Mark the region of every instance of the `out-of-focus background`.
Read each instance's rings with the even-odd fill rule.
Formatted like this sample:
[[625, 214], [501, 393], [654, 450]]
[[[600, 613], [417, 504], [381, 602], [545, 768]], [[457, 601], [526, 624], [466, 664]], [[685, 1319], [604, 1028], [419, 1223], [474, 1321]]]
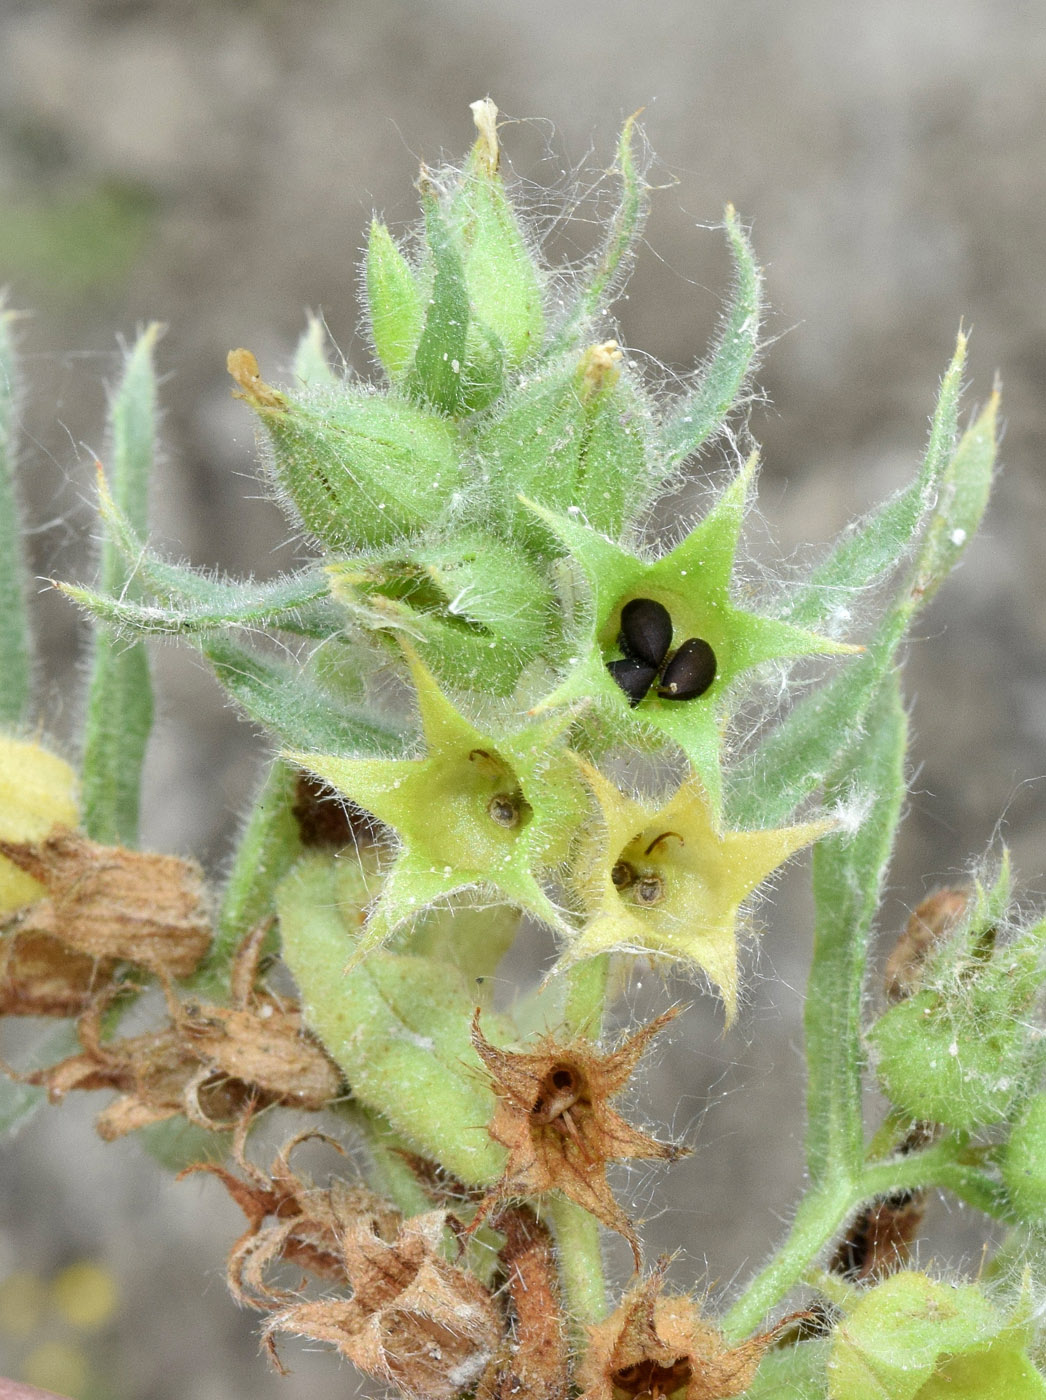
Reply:
[[[783, 552], [827, 541], [851, 514], [900, 484], [918, 463], [936, 390], [960, 321], [972, 331], [970, 409], [1002, 378], [1006, 421], [1002, 476], [983, 536], [919, 627], [906, 672], [914, 735], [910, 808], [892, 875], [887, 926], [1003, 834], [1026, 889], [1043, 891], [1046, 767], [1043, 449], [1046, 435], [1046, 22], [1034, 1], [930, 0], [857, 6], [822, 0], [693, 0], [497, 3], [485, 0], [5, 0], [0, 7], [0, 269], [12, 305], [33, 310], [22, 333], [29, 387], [24, 462], [36, 574], [81, 577], [90, 569], [92, 456], [103, 451], [105, 393], [119, 366], [118, 342], [153, 317], [170, 325], [162, 346], [165, 457], [154, 496], [157, 540], [199, 564], [267, 576], [294, 562], [286, 524], [252, 479], [253, 429], [223, 370], [227, 349], [246, 344], [276, 380], [311, 307], [355, 369], [368, 368], [356, 294], [358, 256], [370, 214], [411, 221], [418, 161], [461, 156], [473, 137], [468, 102], [489, 92], [510, 121], [501, 131], [507, 159], [550, 217], [582, 198], [609, 165], [621, 120], [641, 105], [657, 184], [644, 252], [617, 314], [639, 364], [685, 370], [705, 349], [729, 282], [718, 219], [727, 200], [744, 214], [767, 272], [773, 343], [760, 376], [769, 402], [753, 411], [752, 430], [765, 448], [760, 508]], [[0, 1370], [98, 1400], [307, 1400], [356, 1390], [357, 1378], [330, 1354], [288, 1344], [289, 1379], [275, 1378], [255, 1352], [255, 1322], [228, 1301], [221, 1270], [241, 1218], [213, 1180], [174, 1183], [132, 1140], [104, 1148], [89, 1129], [96, 1104], [71, 1102], [40, 1115], [0, 1151]], [[695, 1155], [669, 1175], [621, 1177], [622, 1196], [651, 1217], [650, 1250], [684, 1248], [672, 1277], [720, 1288], [755, 1267], [780, 1231], [800, 1182], [799, 992], [810, 935], [800, 870], [761, 913], [762, 940], [747, 956], [748, 1008], [727, 1036], [715, 1004], [703, 999], [654, 1059], [636, 1110], [696, 1142]], [[264, 751], [186, 654], [167, 647], [157, 651], [161, 703], [146, 792], [145, 841], [219, 866]], [[77, 732], [83, 628], [63, 600], [42, 592], [41, 725], [64, 742]], [[934, 1204], [924, 1260], [976, 1257], [957, 1210]], [[593, 239], [602, 202], [555, 223], [557, 256], [577, 256]], [[652, 1008], [683, 990], [651, 985], [638, 994]]]

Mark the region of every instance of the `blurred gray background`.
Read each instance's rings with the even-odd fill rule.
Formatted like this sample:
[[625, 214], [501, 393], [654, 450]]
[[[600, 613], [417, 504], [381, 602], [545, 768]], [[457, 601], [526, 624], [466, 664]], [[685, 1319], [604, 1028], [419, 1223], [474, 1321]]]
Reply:
[[[676, 0], [503, 4], [485, 0], [1, 0], [0, 22], [0, 276], [14, 306], [32, 308], [23, 337], [29, 390], [24, 466], [36, 574], [81, 578], [90, 569], [92, 455], [103, 452], [105, 387], [118, 370], [117, 341], [151, 318], [164, 320], [164, 459], [154, 498], [157, 540], [199, 564], [265, 576], [292, 565], [285, 523], [252, 482], [253, 430], [223, 371], [228, 348], [249, 345], [271, 379], [287, 364], [307, 306], [320, 312], [349, 363], [367, 371], [356, 290], [359, 250], [373, 210], [398, 223], [414, 218], [417, 164], [461, 155], [473, 139], [468, 102], [489, 92], [511, 122], [500, 133], [511, 167], [551, 215], [581, 198], [610, 164], [620, 121], [637, 108], [658, 163], [645, 249], [617, 314], [637, 362], [684, 371], [705, 349], [730, 277], [717, 222], [728, 200], [750, 221], [773, 309], [753, 431], [765, 448], [760, 507], [782, 552], [828, 541], [850, 515], [900, 484], [914, 469], [959, 322], [972, 329], [969, 408], [984, 400], [998, 372], [1004, 388], [1003, 472], [983, 536], [919, 627], [906, 675], [913, 722], [912, 790], [884, 923], [895, 931], [921, 897], [1004, 834], [1026, 891], [1043, 892], [1046, 767], [1043, 450], [1046, 434], [1046, 13], [1039, 3]], [[104, 1148], [89, 1130], [94, 1104], [72, 1102], [40, 1115], [0, 1152], [0, 1277], [22, 1269], [45, 1281], [70, 1260], [87, 1256], [115, 1272], [122, 1297], [115, 1319], [95, 1336], [73, 1337], [94, 1377], [82, 1395], [180, 1400], [354, 1393], [357, 1378], [330, 1354], [288, 1344], [289, 1379], [273, 1377], [254, 1351], [254, 1322], [227, 1300], [223, 1254], [242, 1226], [215, 1182], [172, 1183], [132, 1141]], [[695, 1156], [671, 1171], [671, 1208], [649, 1226], [650, 1250], [685, 1248], [673, 1277], [723, 1288], [757, 1264], [781, 1230], [799, 1185], [802, 1078], [798, 1010], [810, 923], [801, 869], [760, 912], [761, 947], [748, 953], [748, 1008], [726, 1037], [715, 1004], [702, 1000], [653, 1059], [636, 1111], [696, 1142]], [[145, 841], [220, 866], [263, 750], [185, 653], [158, 650], [161, 703], [146, 792]], [[41, 724], [68, 743], [77, 732], [83, 628], [59, 597], [41, 594]], [[976, 1257], [952, 1207], [935, 1205], [924, 1259]], [[555, 253], [575, 258], [595, 239], [602, 202], [556, 230]], [[0, 1330], [0, 1374], [16, 1370], [49, 1329], [46, 1308], [32, 1337]], [[639, 1214], [656, 1215], [666, 1179], [643, 1173], [619, 1183]], [[633, 1001], [646, 1010], [687, 992], [648, 980]]]

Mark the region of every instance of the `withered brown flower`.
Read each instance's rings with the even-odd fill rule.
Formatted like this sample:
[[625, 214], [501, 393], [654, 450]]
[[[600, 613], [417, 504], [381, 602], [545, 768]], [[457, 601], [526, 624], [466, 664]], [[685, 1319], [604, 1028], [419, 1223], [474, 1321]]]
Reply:
[[53, 936], [72, 951], [97, 960], [127, 960], [162, 975], [181, 979], [192, 973], [209, 947], [211, 933], [201, 873], [195, 864], [173, 857], [102, 845], [66, 828], [57, 828], [39, 843], [20, 843], [0, 840], [0, 853], [43, 885], [47, 894], [16, 915], [18, 932]]
[[102, 1030], [103, 1017], [117, 991], [111, 988], [98, 995], [78, 1019], [81, 1052], [23, 1077], [26, 1082], [46, 1085], [53, 1101], [72, 1090], [117, 1089], [122, 1095], [99, 1115], [96, 1129], [107, 1140], [180, 1114], [209, 1129], [227, 1130], [247, 1109], [254, 1111], [277, 1102], [315, 1111], [339, 1095], [341, 1073], [303, 1026], [300, 1011], [253, 986], [266, 927], [262, 924], [244, 940], [234, 962], [232, 977], [233, 1007], [182, 1004], [168, 978], [163, 978], [170, 1024], [135, 1036], [105, 1041]]
[[0, 1015], [66, 1017], [77, 1017], [110, 980], [117, 965], [114, 959], [96, 959], [86, 954], [75, 952], [58, 939], [46, 934], [19, 927], [20, 920], [16, 914], [0, 932]]
[[785, 1318], [779, 1325], [730, 1349], [716, 1326], [702, 1317], [698, 1304], [689, 1296], [662, 1294], [667, 1261], [662, 1259], [650, 1277], [628, 1293], [617, 1308], [604, 1322], [588, 1328], [589, 1344], [576, 1376], [583, 1400], [725, 1400], [743, 1394], [751, 1385], [763, 1354], [779, 1333], [796, 1319]]
[[343, 1225], [341, 1240], [344, 1269], [354, 1293], [350, 1299], [328, 1298], [295, 1304], [272, 1317], [266, 1328], [267, 1339], [279, 1331], [333, 1343], [358, 1369], [398, 1388], [406, 1396], [421, 1400], [451, 1400], [478, 1387], [492, 1375], [505, 1330], [491, 1295], [473, 1275], [447, 1261], [440, 1252], [447, 1212], [435, 1210], [400, 1222], [394, 1234], [383, 1234], [383, 1220], [369, 1213], [357, 1213]]
[[640, 1261], [638, 1239], [631, 1221], [614, 1198], [606, 1178], [607, 1162], [631, 1158], [675, 1160], [689, 1149], [659, 1141], [635, 1128], [610, 1107], [610, 1101], [624, 1089], [649, 1040], [679, 1013], [675, 1007], [627, 1039], [609, 1054], [602, 1054], [589, 1039], [579, 1036], [564, 1043], [546, 1034], [531, 1052], [508, 1052], [489, 1043], [479, 1029], [479, 1012], [473, 1019], [472, 1040], [491, 1077], [499, 1102], [488, 1132], [509, 1151], [505, 1173], [478, 1208], [477, 1222], [501, 1202], [557, 1190], [629, 1240], [638, 1269]]

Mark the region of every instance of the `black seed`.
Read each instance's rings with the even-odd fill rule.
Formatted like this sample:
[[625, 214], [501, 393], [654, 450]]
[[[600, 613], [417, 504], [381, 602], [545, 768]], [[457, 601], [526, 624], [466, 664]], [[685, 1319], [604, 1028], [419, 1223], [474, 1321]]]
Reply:
[[626, 658], [607, 663], [607, 668], [611, 676], [628, 697], [631, 707], [637, 705], [646, 695], [657, 676], [657, 668], [632, 658]]
[[702, 696], [711, 686], [716, 676], [717, 665], [715, 653], [707, 641], [697, 638], [692, 638], [682, 643], [663, 670], [657, 692], [663, 699], [688, 700]]
[[661, 666], [670, 648], [672, 637], [672, 622], [667, 609], [657, 601], [644, 598], [636, 598], [628, 602], [622, 609], [619, 643], [626, 656], [656, 668]]

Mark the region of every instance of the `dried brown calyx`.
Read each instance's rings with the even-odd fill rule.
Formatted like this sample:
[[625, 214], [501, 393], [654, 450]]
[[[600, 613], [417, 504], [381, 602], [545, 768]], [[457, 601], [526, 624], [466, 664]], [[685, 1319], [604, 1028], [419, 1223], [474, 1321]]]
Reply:
[[919, 903], [909, 918], [905, 929], [888, 957], [884, 977], [887, 996], [892, 1003], [902, 1000], [919, 990], [925, 965], [934, 950], [953, 932], [966, 911], [970, 896], [967, 890], [946, 888], [937, 891]]
[[609, 1106], [625, 1087], [649, 1040], [679, 1013], [677, 1007], [663, 1014], [606, 1055], [581, 1036], [564, 1043], [546, 1035], [531, 1052], [509, 1052], [489, 1044], [479, 1028], [479, 1012], [473, 1020], [472, 1041], [489, 1072], [499, 1102], [489, 1129], [491, 1136], [509, 1151], [505, 1173], [481, 1204], [472, 1228], [496, 1206], [511, 1199], [532, 1197], [556, 1189], [628, 1239], [639, 1268], [639, 1245], [633, 1225], [614, 1198], [606, 1178], [607, 1162], [629, 1158], [675, 1160], [688, 1149], [659, 1141], [635, 1128]]
[[660, 1261], [652, 1275], [627, 1294], [617, 1309], [601, 1324], [589, 1327], [589, 1344], [577, 1375], [582, 1400], [723, 1400], [743, 1394], [752, 1383], [764, 1352], [784, 1329], [794, 1323], [794, 1316], [785, 1319], [775, 1328], [730, 1348], [715, 1325], [702, 1317], [697, 1302], [688, 1296], [663, 1295], [665, 1260]]
[[44, 886], [47, 894], [8, 920], [8, 933], [20, 938], [30, 934], [52, 937], [72, 952], [99, 962], [110, 960], [128, 961], [158, 974], [181, 979], [194, 972], [212, 940], [201, 872], [196, 865], [178, 858], [104, 846], [66, 828], [57, 828], [39, 843], [0, 842], [0, 853]]
[[528, 1207], [516, 1207], [502, 1212], [497, 1225], [506, 1241], [499, 1255], [506, 1275], [506, 1289], [512, 1308], [512, 1336], [497, 1366], [496, 1400], [564, 1400], [570, 1385], [570, 1359], [555, 1254], [550, 1233]]
[[65, 943], [47, 934], [18, 927], [20, 920], [18, 915], [7, 921], [7, 928], [0, 931], [0, 1016], [78, 1017], [112, 978], [117, 966], [115, 959], [100, 959], [72, 951]]

